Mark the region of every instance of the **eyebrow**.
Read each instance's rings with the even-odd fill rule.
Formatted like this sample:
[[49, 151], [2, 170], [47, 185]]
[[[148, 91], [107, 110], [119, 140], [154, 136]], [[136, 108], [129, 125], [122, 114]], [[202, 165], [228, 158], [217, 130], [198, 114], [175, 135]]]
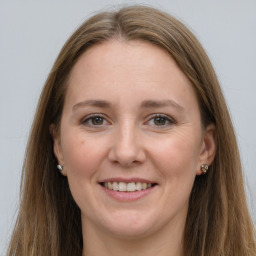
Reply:
[[175, 108], [181, 111], [184, 111], [184, 108], [176, 102], [172, 100], [168, 99], [166, 100], [158, 100], [160, 101], [152, 100], [146, 100], [142, 102], [141, 107], [144, 108], [157, 108], [170, 106]]
[[102, 108], [110, 108], [111, 106], [112, 105], [108, 102], [103, 100], [86, 100], [81, 102], [80, 102], [74, 105], [73, 107], [73, 111], [77, 110], [79, 108], [87, 106], [92, 106]]
[[[146, 100], [141, 103], [141, 108], [155, 108], [166, 107], [171, 106], [181, 111], [184, 111], [184, 108], [176, 102], [172, 100], [168, 99], [169, 100], [158, 100], [160, 101], [154, 100]], [[73, 111], [77, 110], [79, 108], [89, 106], [97, 107], [102, 108], [109, 108], [112, 106], [110, 102], [103, 100], [85, 100], [74, 105], [73, 107]]]

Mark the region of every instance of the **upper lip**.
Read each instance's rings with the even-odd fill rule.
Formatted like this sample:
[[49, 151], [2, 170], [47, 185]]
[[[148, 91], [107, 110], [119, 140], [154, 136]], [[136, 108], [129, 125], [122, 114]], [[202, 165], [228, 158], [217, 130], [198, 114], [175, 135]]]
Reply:
[[152, 184], [156, 184], [157, 182], [150, 180], [142, 178], [135, 177], [133, 178], [128, 178], [118, 177], [114, 177], [112, 178], [107, 178], [99, 181], [99, 183], [112, 182], [126, 182], [124, 183], [138, 182]]

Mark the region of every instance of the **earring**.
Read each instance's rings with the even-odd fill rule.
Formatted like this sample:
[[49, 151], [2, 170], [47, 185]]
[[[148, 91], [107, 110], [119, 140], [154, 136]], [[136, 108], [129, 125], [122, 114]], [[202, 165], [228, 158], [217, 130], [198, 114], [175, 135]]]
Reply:
[[57, 168], [62, 174], [63, 168], [60, 164], [59, 164], [58, 163]]
[[210, 167], [206, 164], [202, 164], [204, 165], [201, 165], [201, 171], [204, 173], [202, 174], [206, 174], [209, 168]]

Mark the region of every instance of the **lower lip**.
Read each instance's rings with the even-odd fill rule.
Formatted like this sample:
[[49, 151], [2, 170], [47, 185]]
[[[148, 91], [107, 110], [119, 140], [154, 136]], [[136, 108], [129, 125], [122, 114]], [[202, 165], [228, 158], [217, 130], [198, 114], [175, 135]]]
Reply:
[[130, 192], [122, 192], [109, 189], [105, 187], [101, 186], [105, 193], [109, 196], [119, 201], [127, 202], [131, 201], [135, 201], [140, 199], [144, 197], [153, 192], [153, 190], [158, 186], [156, 185], [147, 189], [138, 191]]

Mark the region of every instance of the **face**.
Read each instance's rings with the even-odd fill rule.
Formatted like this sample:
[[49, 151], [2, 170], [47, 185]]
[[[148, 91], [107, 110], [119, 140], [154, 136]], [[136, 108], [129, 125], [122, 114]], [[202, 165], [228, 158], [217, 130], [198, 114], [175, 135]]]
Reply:
[[54, 150], [60, 164], [64, 166], [63, 174], [67, 176], [70, 188], [75, 201], [81, 210], [83, 227], [96, 230], [102, 233], [127, 237], [151, 236], [160, 230], [171, 230], [175, 226], [184, 227], [188, 206], [188, 202], [195, 176], [201, 174], [200, 165], [210, 161], [208, 151], [211, 138], [210, 132], [202, 128], [198, 103], [192, 87], [189, 81], [173, 60], [164, 50], [145, 42], [137, 41], [123, 42], [116, 40], [112, 40], [93, 47], [86, 51], [80, 58], [73, 68], [70, 75], [61, 122], [60, 131], [54, 138]]

